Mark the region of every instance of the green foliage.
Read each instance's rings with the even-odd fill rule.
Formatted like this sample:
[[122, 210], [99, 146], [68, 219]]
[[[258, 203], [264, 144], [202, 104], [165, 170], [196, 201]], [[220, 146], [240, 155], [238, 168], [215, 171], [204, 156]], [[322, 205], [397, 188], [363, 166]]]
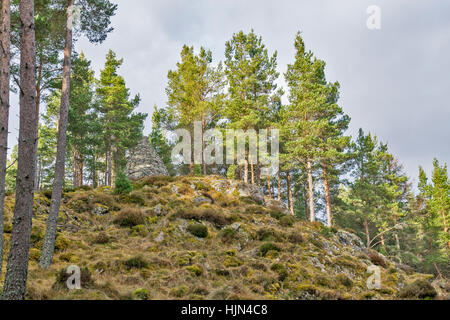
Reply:
[[114, 223], [117, 224], [122, 227], [133, 227], [139, 225], [145, 224], [145, 217], [141, 210], [128, 207], [126, 207], [121, 209], [121, 210], [117, 216], [114, 220]]
[[133, 190], [132, 185], [130, 181], [126, 175], [121, 171], [122, 172], [119, 172], [116, 178], [115, 183], [114, 193], [116, 194], [125, 195], [123, 194], [128, 194]]
[[150, 297], [148, 290], [144, 289], [145, 288], [140, 288], [135, 291], [134, 294], [138, 299], [143, 300], [149, 300], [149, 295]]
[[427, 280], [419, 279], [407, 285], [400, 291], [399, 295], [401, 298], [410, 299], [422, 299], [433, 298], [437, 296], [437, 292], [436, 291], [433, 287]]
[[199, 238], [206, 238], [208, 235], [208, 228], [202, 224], [190, 224], [187, 229], [190, 233]]
[[143, 269], [148, 267], [148, 262], [141, 256], [135, 256], [137, 257], [133, 257], [123, 262], [124, 266], [129, 270], [134, 269]]
[[261, 246], [259, 250], [261, 256], [265, 257], [269, 251], [281, 251], [281, 249], [276, 245], [272, 243], [266, 243], [262, 245]]
[[226, 175], [228, 179], [233, 180], [236, 178], [236, 174], [237, 166], [233, 164], [228, 167]]

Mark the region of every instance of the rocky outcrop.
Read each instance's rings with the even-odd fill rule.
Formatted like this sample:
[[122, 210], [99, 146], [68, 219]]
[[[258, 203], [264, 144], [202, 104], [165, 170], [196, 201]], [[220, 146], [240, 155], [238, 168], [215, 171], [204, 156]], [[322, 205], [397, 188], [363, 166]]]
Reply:
[[131, 151], [129, 156], [128, 161], [125, 172], [129, 179], [136, 180], [146, 177], [151, 176], [167, 176], [168, 172], [163, 162], [159, 156], [153, 148], [148, 137], [144, 137], [135, 148]]

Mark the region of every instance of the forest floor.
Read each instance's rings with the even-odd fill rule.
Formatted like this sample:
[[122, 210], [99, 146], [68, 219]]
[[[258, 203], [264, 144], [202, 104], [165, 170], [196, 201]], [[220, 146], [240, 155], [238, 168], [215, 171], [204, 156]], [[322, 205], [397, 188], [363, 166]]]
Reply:
[[[87, 187], [64, 191], [53, 266], [47, 270], [39, 269], [39, 260], [45, 229], [45, 221], [49, 210], [51, 191], [36, 193], [32, 234], [27, 299], [312, 299], [449, 299], [447, 291], [433, 282], [433, 276], [416, 273], [406, 266], [397, 265], [374, 251], [367, 250], [359, 238], [350, 231], [325, 227], [319, 223], [309, 223], [285, 214], [282, 206], [260, 204], [251, 197], [243, 197], [236, 187], [237, 183], [218, 177], [151, 177], [133, 183], [134, 191], [127, 195], [113, 195], [111, 188], [92, 189]], [[69, 266], [81, 267], [81, 289], [67, 289], [66, 281], [70, 276], [66, 271]], [[6, 199], [6, 244], [9, 245], [14, 198], [13, 194]], [[380, 272], [380, 286], [374, 288], [369, 285], [377, 267]]]

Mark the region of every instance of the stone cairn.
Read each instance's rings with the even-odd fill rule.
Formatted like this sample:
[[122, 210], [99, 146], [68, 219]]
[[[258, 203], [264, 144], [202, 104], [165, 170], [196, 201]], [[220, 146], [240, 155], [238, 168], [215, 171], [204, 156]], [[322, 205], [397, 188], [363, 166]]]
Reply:
[[128, 162], [125, 171], [125, 173], [129, 179], [133, 180], [137, 180], [145, 177], [154, 176], [165, 176], [169, 175], [167, 169], [159, 156], [154, 149], [150, 142], [149, 137], [144, 137], [139, 143], [130, 153], [128, 158]]

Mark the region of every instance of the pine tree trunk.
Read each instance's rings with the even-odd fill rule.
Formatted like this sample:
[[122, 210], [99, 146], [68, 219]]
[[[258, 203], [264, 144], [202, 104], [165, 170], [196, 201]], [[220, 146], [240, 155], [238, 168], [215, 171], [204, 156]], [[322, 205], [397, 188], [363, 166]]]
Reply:
[[[41, 87], [40, 83], [42, 75], [43, 63], [41, 58], [37, 73], [36, 95], [36, 115], [37, 113], [36, 122], [36, 130], [37, 144], [38, 146], [39, 134], [39, 114], [40, 110], [41, 92]], [[39, 179], [40, 181], [40, 170], [37, 170], [35, 178], [35, 191], [38, 191], [40, 188]], [[38, 167], [38, 155], [36, 151], [35, 161], [34, 159], [36, 167]]]
[[278, 191], [277, 189], [278, 197], [278, 201], [281, 201], [281, 173], [279, 169], [278, 172], [278, 176], [277, 174], [278, 180]]
[[[68, 117], [70, 98], [71, 65], [72, 45], [72, 29], [67, 25], [65, 43], [63, 69], [62, 90], [60, 112], [60, 121], [58, 131], [57, 154], [55, 168], [55, 174], [52, 193], [52, 197], [50, 210], [47, 222], [46, 229], [40, 261], [40, 267], [47, 269], [51, 265], [53, 258], [59, 212], [63, 186], [64, 182], [66, 146], [67, 135]], [[71, 8], [75, 0], [68, 0], [68, 8]], [[69, 20], [70, 12], [68, 9], [67, 16], [67, 20]]]
[[370, 247], [370, 236], [368, 222], [367, 218], [364, 218], [364, 225], [366, 236], [366, 245], [369, 250]]
[[8, 147], [8, 125], [9, 119], [10, 81], [10, 0], [2, 0], [1, 13], [0, 36], [0, 276], [2, 273], [4, 251], [4, 209], [5, 191], [6, 187], [5, 182]]
[[36, 139], [36, 100], [35, 49], [34, 8], [34, 0], [21, 0], [19, 5], [21, 25], [20, 36], [20, 121], [18, 152], [18, 164], [16, 184], [16, 194], [11, 242], [2, 296], [3, 300], [25, 300], [26, 287], [28, 272], [28, 266], [32, 220], [32, 212], [33, 208], [35, 167]]
[[252, 159], [250, 159], [250, 163], [251, 175], [251, 183], [254, 184], [255, 184], [255, 174], [254, 167]]
[[291, 214], [294, 215], [294, 209], [293, 196], [291, 184], [290, 174], [288, 171], [287, 176], [287, 182], [289, 205], [289, 209]]
[[312, 165], [311, 161], [307, 161], [307, 171], [308, 189], [309, 209], [309, 216], [310, 222], [315, 222], [316, 218], [315, 217], [315, 213], [314, 192], [314, 187], [312, 173]]
[[202, 154], [203, 173], [203, 175], [207, 175], [207, 168], [205, 150], [206, 146], [206, 142], [204, 139], [205, 127], [206, 127], [204, 118], [202, 117]]
[[243, 179], [245, 183], [248, 183], [248, 172], [249, 174], [248, 165], [248, 161], [246, 158], [245, 161], [243, 168], [244, 172], [243, 170]]
[[269, 200], [272, 200], [272, 195], [271, 184], [271, 180], [269, 175], [267, 182], [268, 186], [268, 192]]
[[74, 146], [73, 156], [74, 162], [74, 182], [73, 180], [74, 187], [81, 187], [83, 184], [83, 173], [84, 161], [83, 157], [78, 151], [78, 150], [77, 146]]
[[324, 189], [326, 206], [327, 226], [330, 227], [334, 226], [333, 225], [333, 221], [332, 210], [331, 202], [330, 187], [328, 174], [327, 169], [325, 164], [322, 164], [323, 173], [324, 185]]

